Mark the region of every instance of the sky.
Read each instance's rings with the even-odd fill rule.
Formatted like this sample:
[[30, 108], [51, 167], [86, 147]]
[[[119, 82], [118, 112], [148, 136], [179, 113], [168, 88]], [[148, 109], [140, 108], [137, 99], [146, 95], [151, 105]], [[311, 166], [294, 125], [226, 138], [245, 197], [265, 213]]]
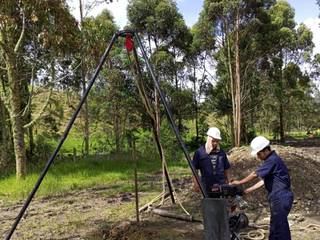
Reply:
[[[316, 0], [287, 0], [290, 5], [295, 9], [295, 19], [297, 23], [304, 23], [312, 30], [313, 34], [313, 40], [315, 44], [314, 53], [320, 53], [320, 17], [319, 19], [320, 11], [319, 7], [316, 3]], [[94, 16], [100, 13], [102, 9], [106, 8], [110, 10], [114, 17], [116, 23], [121, 29], [125, 26], [127, 22], [126, 9], [128, 0], [113, 0], [113, 3], [107, 4], [102, 4], [98, 7], [90, 11], [88, 15], [92, 15]], [[196, 23], [199, 14], [202, 8], [203, 0], [176, 0], [178, 9], [183, 16], [186, 23], [189, 27]], [[72, 12], [77, 19], [79, 19], [79, 6], [78, 4], [79, 0], [68, 0], [68, 2], [71, 7]], [[85, 2], [87, 0], [82, 0]]]

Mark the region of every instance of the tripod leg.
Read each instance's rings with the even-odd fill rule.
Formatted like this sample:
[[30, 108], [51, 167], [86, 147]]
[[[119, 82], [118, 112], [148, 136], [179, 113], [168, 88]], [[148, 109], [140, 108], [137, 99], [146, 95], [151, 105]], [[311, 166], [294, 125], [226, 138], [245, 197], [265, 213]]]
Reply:
[[148, 60], [145, 50], [139, 37], [137, 33], [134, 33], [135, 38], [136, 38], [142, 53], [144, 59], [147, 65], [147, 67], [150, 73], [154, 83], [159, 93], [162, 102], [166, 111], [167, 116], [175, 134], [178, 141], [181, 147], [188, 162], [190, 168], [195, 179], [200, 187], [201, 192], [203, 196], [204, 197], [208, 197], [205, 191], [204, 190], [202, 183], [200, 181], [195, 169], [192, 164], [191, 161], [190, 155], [188, 153], [185, 145], [174, 121], [170, 110], [165, 99], [165, 97], [161, 90], [160, 85], [157, 79], [156, 78], [152, 68]]
[[238, 236], [236, 232], [232, 231], [231, 234], [231, 240], [241, 240], [239, 236]]
[[93, 77], [89, 82], [87, 87], [76, 109], [68, 123], [63, 135], [60, 140], [57, 146], [42, 172], [35, 185], [24, 204], [17, 217], [8, 234], [5, 239], [10, 240], [11, 237], [20, 221], [29, 205], [42, 182], [51, 165], [56, 157], [59, 151], [67, 137], [79, 113], [81, 108], [85, 101], [97, 77], [98, 76], [103, 65], [115, 41], [118, 37], [118, 33], [115, 33], [112, 38], [108, 46], [100, 60]]

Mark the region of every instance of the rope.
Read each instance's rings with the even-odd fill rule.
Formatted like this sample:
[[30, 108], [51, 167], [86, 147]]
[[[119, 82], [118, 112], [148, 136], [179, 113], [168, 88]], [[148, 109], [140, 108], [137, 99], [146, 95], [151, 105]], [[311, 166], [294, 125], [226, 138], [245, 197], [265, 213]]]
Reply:
[[[172, 187], [172, 191], [179, 205], [184, 212], [189, 216], [191, 216], [191, 215], [185, 208], [182, 204], [182, 203], [179, 198], [174, 186], [172, 182], [172, 180], [169, 174], [169, 173], [168, 171], [168, 176], [170, 183]], [[163, 185], [164, 183], [164, 170], [166, 166], [167, 168], [167, 164], [165, 159], [164, 158], [163, 165]], [[165, 185], [164, 188], [163, 190], [165, 190]]]
[[241, 232], [239, 235], [240, 239], [245, 240], [264, 240], [265, 238], [265, 230], [261, 229], [254, 229], [256, 230], [252, 230], [246, 233]]
[[186, 210], [182, 204], [182, 203], [179, 198], [174, 188], [174, 191], [173, 191], [177, 201], [179, 205], [185, 213], [189, 216], [191, 216], [191, 214]]
[[295, 231], [303, 231], [316, 232], [320, 232], [320, 225], [318, 224], [309, 224], [303, 227], [292, 227], [291, 229]]

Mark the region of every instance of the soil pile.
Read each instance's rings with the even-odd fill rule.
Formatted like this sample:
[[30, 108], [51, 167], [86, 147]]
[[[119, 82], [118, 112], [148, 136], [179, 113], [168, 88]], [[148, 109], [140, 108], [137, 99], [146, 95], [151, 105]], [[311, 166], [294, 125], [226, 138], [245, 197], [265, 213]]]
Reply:
[[[286, 146], [274, 145], [273, 148], [277, 152], [287, 165], [290, 173], [292, 187], [295, 197], [295, 210], [301, 210], [301, 208], [307, 211], [319, 211], [320, 195], [320, 185], [318, 179], [320, 175], [320, 163], [313, 153], [308, 151]], [[239, 179], [240, 177], [244, 177], [261, 165], [261, 161], [251, 156], [250, 153], [249, 147], [241, 147], [239, 148], [233, 148], [229, 153], [229, 159], [232, 165], [232, 173], [233, 177]], [[266, 192], [263, 188], [249, 195], [247, 199], [252, 207], [256, 207], [267, 204], [266, 199]], [[247, 185], [244, 187], [248, 187], [251, 185]]]

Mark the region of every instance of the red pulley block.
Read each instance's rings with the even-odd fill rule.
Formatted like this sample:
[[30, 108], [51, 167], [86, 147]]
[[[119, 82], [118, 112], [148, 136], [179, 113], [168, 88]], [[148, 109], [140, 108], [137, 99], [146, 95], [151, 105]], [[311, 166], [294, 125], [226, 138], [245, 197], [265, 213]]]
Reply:
[[129, 50], [129, 52], [133, 50], [134, 44], [134, 40], [133, 42], [132, 36], [131, 34], [127, 34], [126, 37], [125, 42], [125, 46], [127, 50], [128, 52]]

